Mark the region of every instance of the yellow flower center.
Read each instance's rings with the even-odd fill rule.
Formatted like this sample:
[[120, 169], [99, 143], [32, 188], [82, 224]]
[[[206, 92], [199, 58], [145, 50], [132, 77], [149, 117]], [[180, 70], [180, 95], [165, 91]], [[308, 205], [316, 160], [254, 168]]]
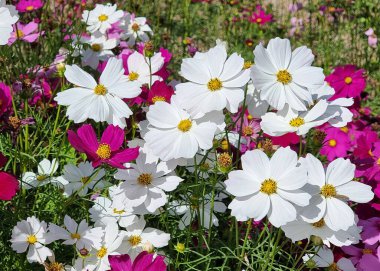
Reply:
[[166, 101], [165, 97], [161, 96], [155, 96], [152, 98], [152, 102], [155, 103], [158, 101], [164, 101], [165, 102]]
[[81, 178], [81, 182], [84, 184], [86, 184], [90, 182], [91, 178], [87, 176], [88, 177], [83, 177]]
[[372, 158], [374, 156], [372, 151], [371, 148], [368, 152], [368, 156], [369, 154]]
[[245, 69], [247, 69], [251, 68], [252, 64], [252, 62], [251, 61], [248, 61], [244, 62], [244, 64], [243, 68]]
[[126, 212], [123, 210], [119, 210], [115, 208], [113, 210], [114, 215], [115, 214], [116, 214], [120, 215]]
[[222, 87], [222, 83], [218, 78], [214, 78], [210, 80], [207, 84], [208, 89], [213, 92], [213, 91], [217, 91], [221, 89]]
[[304, 123], [305, 125], [305, 123], [304, 119], [300, 117], [296, 117], [296, 118], [291, 119], [289, 123], [290, 126], [295, 127], [299, 127], [303, 125]]
[[352, 82], [352, 78], [350, 77], [345, 77], [344, 82], [347, 84], [351, 84]]
[[134, 81], [138, 79], [139, 78], [139, 74], [135, 72], [130, 72], [128, 76], [128, 77], [130, 81]]
[[37, 241], [37, 239], [35, 235], [29, 235], [27, 238], [27, 242], [32, 245], [36, 243]]
[[140, 174], [137, 180], [139, 184], [143, 185], [146, 186], [144, 185], [149, 185], [151, 184], [153, 179], [151, 174], [145, 173], [141, 174]]
[[52, 263], [49, 264], [45, 263], [45, 265], [46, 271], [61, 271], [65, 270], [64, 265], [60, 263], [56, 262]]
[[181, 120], [178, 125], [179, 126], [177, 126], [179, 130], [183, 132], [187, 132], [191, 129], [192, 125], [192, 122], [188, 119], [184, 119], [186, 120]]
[[242, 131], [244, 136], [249, 136], [253, 135], [253, 128], [249, 126], [244, 126], [246, 127], [243, 127]]
[[26, 7], [27, 12], [28, 11], [30, 11], [34, 10], [34, 6], [30, 6]]
[[256, 21], [257, 22], [259, 23], [262, 22], [262, 18], [257, 18]]
[[111, 149], [109, 144], [103, 143], [101, 144], [100, 144], [96, 152], [96, 154], [100, 157], [98, 158], [105, 159], [109, 159], [111, 156]]
[[100, 84], [98, 84], [94, 89], [94, 93], [98, 95], [105, 95], [107, 93], [107, 89], [104, 85]]
[[223, 168], [229, 168], [232, 164], [232, 157], [228, 154], [230, 153], [225, 152], [221, 154], [218, 157], [217, 161], [219, 166]]
[[47, 179], [49, 177], [46, 175], [38, 175], [36, 178], [38, 182], [41, 182]]
[[378, 163], [376, 164], [380, 166], [380, 159], [379, 157], [376, 163]]
[[179, 241], [175, 247], [176, 250], [180, 253], [184, 253], [185, 249], [185, 244], [183, 243], [179, 243]]
[[323, 218], [318, 221], [312, 224], [313, 227], [320, 228], [324, 226], [325, 226], [325, 222]]
[[17, 30], [16, 32], [16, 36], [17, 38], [21, 38], [25, 36], [25, 35], [22, 30]]
[[339, 129], [345, 133], [348, 133], [348, 129], [347, 126], [343, 126], [345, 127], [342, 127]]
[[80, 234], [76, 233], [73, 233], [70, 235], [72, 239], [80, 239], [81, 238]]
[[333, 263], [328, 267], [328, 271], [339, 271], [339, 267], [338, 266], [335, 262]]
[[330, 139], [328, 143], [330, 145], [328, 146], [334, 147], [338, 144], [337, 143], [335, 139]]
[[371, 254], [374, 252], [370, 249], [363, 249], [362, 252], [364, 254]]
[[252, 120], [253, 118], [253, 116], [249, 114], [247, 117], [248, 120]]
[[140, 236], [136, 235], [132, 235], [128, 240], [132, 246], [136, 246], [141, 243], [142, 239]]
[[99, 251], [97, 253], [97, 257], [99, 258], [103, 258], [107, 253], [107, 248], [103, 246], [104, 247], [101, 247]]
[[266, 179], [262, 182], [260, 190], [263, 193], [270, 195], [276, 193], [277, 189], [277, 182], [272, 179]]
[[108, 20], [108, 16], [104, 14], [101, 14], [98, 18], [98, 19], [100, 22], [104, 22], [104, 21]]
[[292, 77], [290, 73], [286, 70], [279, 70], [276, 76], [277, 76], [277, 81], [281, 83], [287, 85], [285, 84], [289, 84], [292, 80]]
[[138, 24], [136, 23], [134, 23], [131, 28], [132, 28], [133, 31], [137, 32], [140, 28]]
[[329, 184], [327, 184], [323, 186], [322, 187], [320, 191], [321, 195], [322, 195], [326, 198], [335, 197], [337, 194], [336, 189], [333, 185]]
[[96, 52], [97, 52], [101, 51], [102, 47], [101, 44], [92, 44], [91, 47], [92, 50]]

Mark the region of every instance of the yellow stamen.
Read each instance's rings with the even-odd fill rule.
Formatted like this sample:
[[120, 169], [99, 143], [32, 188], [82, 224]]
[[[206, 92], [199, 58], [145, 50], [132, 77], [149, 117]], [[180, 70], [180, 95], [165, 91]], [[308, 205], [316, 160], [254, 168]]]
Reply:
[[277, 76], [277, 81], [285, 85], [290, 83], [292, 81], [292, 77], [290, 73], [286, 70], [279, 70], [276, 76]]
[[320, 191], [321, 195], [322, 195], [326, 198], [335, 197], [337, 194], [336, 189], [333, 185], [329, 184], [327, 184], [323, 186], [322, 187]]
[[339, 129], [345, 133], [348, 133], [348, 129], [347, 126], [343, 126], [345, 127], [342, 127]]
[[103, 246], [104, 247], [100, 247], [102, 248], [97, 252], [97, 257], [99, 258], [103, 258], [107, 253], [107, 248]]
[[303, 125], [304, 123], [305, 125], [305, 123], [304, 119], [300, 117], [296, 117], [296, 118], [291, 119], [289, 123], [290, 126], [295, 127], [299, 127]]
[[141, 243], [142, 239], [140, 236], [136, 235], [132, 235], [128, 240], [132, 246], [136, 246]]
[[262, 182], [260, 190], [261, 192], [270, 195], [276, 193], [277, 189], [277, 184], [275, 180], [268, 178], [270, 179], [266, 179]]
[[102, 47], [101, 44], [92, 44], [91, 47], [92, 50], [96, 52], [97, 52], [101, 51]]
[[330, 139], [328, 143], [330, 145], [328, 146], [334, 147], [338, 144], [337, 143], [335, 139]]
[[107, 93], [107, 89], [104, 85], [100, 84], [98, 84], [94, 89], [94, 93], [98, 95], [105, 95]]
[[30, 6], [26, 7], [27, 12], [28, 11], [30, 11], [34, 10], [34, 6]]
[[100, 22], [104, 22], [104, 21], [108, 20], [108, 16], [104, 14], [101, 14], [98, 18], [98, 19]]
[[114, 207], [113, 212], [114, 214], [118, 214], [120, 215], [124, 213], [126, 212], [123, 210], [119, 210], [115, 208]]
[[134, 81], [138, 79], [139, 78], [139, 74], [138, 74], [135, 72], [130, 72], [128, 76], [128, 77], [130, 81]]
[[243, 127], [242, 131], [244, 136], [249, 136], [253, 135], [253, 128], [250, 126], [247, 126]]
[[257, 17], [256, 22], [261, 23], [262, 22], [262, 18], [258, 18]]
[[144, 174], [140, 174], [137, 180], [139, 184], [144, 185], [144, 186], [149, 185], [151, 184], [153, 179], [152, 175], [147, 173], [142, 173]]
[[137, 32], [140, 28], [140, 26], [136, 23], [134, 23], [131, 27], [133, 31]]
[[41, 182], [47, 179], [49, 177], [45, 175], [38, 175], [36, 178], [38, 182]]
[[73, 233], [70, 235], [72, 239], [80, 239], [81, 238], [80, 234], [76, 233]]
[[188, 119], [184, 119], [186, 120], [181, 120], [178, 125], [177, 127], [180, 131], [184, 132], [188, 132], [191, 128], [192, 126], [192, 122]]
[[210, 80], [207, 84], [208, 89], [213, 92], [213, 91], [217, 91], [221, 89], [222, 87], [222, 83], [218, 78], [214, 78]]
[[374, 252], [370, 249], [363, 249], [362, 252], [364, 254], [371, 254]]
[[96, 152], [96, 154], [100, 157], [98, 158], [105, 159], [109, 159], [111, 156], [111, 148], [109, 144], [103, 143], [101, 144], [100, 144]]
[[165, 97], [161, 96], [155, 96], [152, 98], [152, 102], [155, 103], [158, 101], [164, 101], [165, 102], [166, 101]]
[[35, 235], [29, 235], [27, 238], [27, 242], [32, 245], [36, 243], [37, 241], [37, 239]]
[[324, 226], [325, 226], [325, 222], [323, 218], [319, 220], [319, 221], [312, 224], [313, 227], [320, 228]]
[[350, 77], [345, 77], [344, 82], [347, 84], [351, 84], [352, 82], [352, 78]]
[[251, 61], [248, 61], [244, 62], [244, 64], [243, 69], [247, 69], [251, 68], [252, 64], [252, 62]]
[[21, 38], [25, 36], [25, 35], [22, 30], [17, 30], [16, 32], [16, 36], [17, 38]]

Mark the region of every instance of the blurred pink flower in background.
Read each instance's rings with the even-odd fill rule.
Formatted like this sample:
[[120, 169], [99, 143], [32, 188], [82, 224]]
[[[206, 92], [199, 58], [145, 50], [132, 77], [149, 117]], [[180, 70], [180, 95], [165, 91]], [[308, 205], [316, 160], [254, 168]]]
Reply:
[[377, 37], [375, 33], [374, 32], [373, 28], [369, 28], [366, 32], [365, 30], [365, 34], [368, 38], [368, 42], [369, 46], [373, 47], [374, 48], [378, 47], [377, 46]]
[[20, 0], [16, 5], [16, 9], [20, 12], [31, 12], [35, 10], [39, 9], [43, 7], [43, 2], [40, 0]]

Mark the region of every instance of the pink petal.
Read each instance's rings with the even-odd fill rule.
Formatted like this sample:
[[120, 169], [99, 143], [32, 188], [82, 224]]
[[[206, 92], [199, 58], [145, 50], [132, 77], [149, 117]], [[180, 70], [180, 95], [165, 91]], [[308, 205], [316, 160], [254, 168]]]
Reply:
[[119, 150], [124, 141], [124, 131], [120, 127], [112, 125], [109, 125], [103, 133], [100, 143], [106, 143], [110, 145], [112, 151], [116, 151]]
[[5, 172], [0, 172], [0, 199], [3, 200], [11, 200], [19, 189], [19, 183], [17, 179], [12, 175]]
[[77, 133], [79, 137], [82, 141], [87, 147], [89, 149], [93, 152], [95, 153], [99, 145], [96, 135], [96, 134], [92, 126], [87, 124], [85, 124], [77, 130]]
[[126, 255], [109, 255], [108, 257], [111, 268], [111, 270], [109, 271], [132, 271], [132, 264], [129, 255], [125, 254]]

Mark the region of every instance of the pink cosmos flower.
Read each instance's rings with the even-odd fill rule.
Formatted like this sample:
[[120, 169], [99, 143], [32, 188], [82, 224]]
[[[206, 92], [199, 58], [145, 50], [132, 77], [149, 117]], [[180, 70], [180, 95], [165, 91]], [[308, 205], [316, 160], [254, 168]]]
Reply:
[[108, 256], [109, 261], [110, 263], [111, 269], [110, 271], [166, 271], [166, 265], [164, 261], [164, 257], [157, 255], [155, 258], [154, 255], [144, 251], [139, 254], [133, 262], [133, 264], [128, 254], [122, 255], [112, 255]]
[[380, 240], [380, 217], [373, 217], [367, 220], [360, 220], [358, 224], [358, 225], [363, 227], [363, 232], [362, 230], [361, 236], [362, 238], [364, 243], [369, 245], [373, 245], [379, 242]]
[[10, 87], [5, 84], [1, 82], [0, 83], [0, 117], [10, 108], [12, 100], [11, 96]]
[[[16, 194], [19, 189], [19, 181], [12, 175], [3, 171], [0, 171], [0, 200], [2, 200], [7, 201], [12, 199]], [[5, 156], [1, 153], [0, 154], [0, 168], [1, 168], [6, 164], [7, 160]]]
[[372, 28], [369, 28], [366, 32], [365, 30], [365, 34], [368, 38], [368, 43], [370, 47], [376, 48], [377, 46], [377, 37]]
[[90, 161], [91, 159], [93, 167], [97, 167], [102, 164], [107, 164], [113, 167], [118, 168], [125, 169], [123, 164], [136, 159], [139, 153], [139, 148], [121, 149], [122, 145], [124, 142], [124, 132], [119, 126], [110, 125], [106, 128], [102, 135], [100, 142], [97, 139], [95, 131], [91, 125], [85, 124], [80, 127], [76, 132], [69, 130], [68, 133], [68, 139], [71, 145], [79, 152], [85, 153]]
[[43, 8], [43, 2], [40, 0], [20, 0], [16, 5], [16, 9], [20, 12], [31, 12], [35, 10], [40, 9], [42, 6]]
[[284, 147], [290, 146], [291, 145], [298, 144], [299, 142], [300, 137], [295, 133], [288, 133], [281, 136], [276, 137], [272, 137], [268, 135], [265, 134], [265, 136], [271, 138], [273, 145], [278, 145]]
[[8, 45], [12, 44], [18, 39], [31, 43], [37, 40], [37, 38], [42, 34], [40, 33], [34, 33], [38, 28], [38, 24], [34, 22], [27, 23], [29, 24], [24, 25], [21, 23], [17, 23], [17, 27], [15, 26], [14, 25], [14, 30], [11, 34], [11, 36], [8, 41]]
[[174, 93], [173, 87], [166, 84], [165, 82], [161, 81], [155, 81], [148, 92], [147, 101], [150, 105], [155, 103], [157, 101], [164, 101], [170, 103], [171, 98]]
[[236, 121], [236, 128], [234, 128], [234, 131], [238, 133], [242, 132], [241, 137], [242, 137], [241, 142], [241, 152], [244, 153], [249, 150], [255, 148], [256, 144], [255, 139], [257, 139], [261, 130], [261, 128], [259, 122], [252, 117], [249, 113], [247, 109], [243, 117], [243, 122], [241, 127], [241, 120], [239, 120], [239, 117], [241, 113], [241, 109], [240, 112], [236, 113], [232, 118], [235, 123]]
[[378, 137], [376, 132], [372, 131], [367, 131], [367, 132], [357, 137], [356, 143], [357, 143], [353, 153], [355, 157], [355, 158], [364, 159], [373, 157], [372, 148], [373, 144], [377, 141]]
[[372, 160], [372, 166], [368, 168], [365, 172], [365, 176], [370, 179], [377, 180], [375, 181], [380, 181], [380, 141], [376, 141], [378, 142], [374, 143], [374, 146], [370, 153]]
[[333, 73], [332, 73], [324, 79], [329, 83], [329, 85], [335, 89], [335, 94], [329, 100], [334, 100], [338, 98], [345, 97], [359, 97], [361, 93], [366, 87], [366, 81], [364, 75], [365, 69], [359, 69], [358, 71], [355, 65], [346, 65], [344, 66], [339, 66], [334, 69]]
[[272, 21], [273, 14], [266, 14], [264, 9], [259, 5], [257, 7], [256, 5], [256, 10], [251, 16], [249, 19], [250, 22], [255, 23], [262, 25]]
[[379, 247], [375, 245], [368, 245], [366, 243], [364, 249], [353, 246], [350, 246], [342, 247], [342, 250], [347, 254], [351, 256], [353, 256], [349, 258], [356, 267], [358, 271], [376, 271], [380, 270], [380, 262], [378, 254]]
[[326, 136], [322, 147], [320, 151], [321, 154], [326, 156], [329, 162], [330, 161], [331, 161], [338, 157], [346, 157], [347, 155], [347, 151], [349, 150], [350, 146], [350, 142], [347, 134], [340, 129], [339, 128], [335, 128], [330, 128], [325, 130], [326, 134]]

